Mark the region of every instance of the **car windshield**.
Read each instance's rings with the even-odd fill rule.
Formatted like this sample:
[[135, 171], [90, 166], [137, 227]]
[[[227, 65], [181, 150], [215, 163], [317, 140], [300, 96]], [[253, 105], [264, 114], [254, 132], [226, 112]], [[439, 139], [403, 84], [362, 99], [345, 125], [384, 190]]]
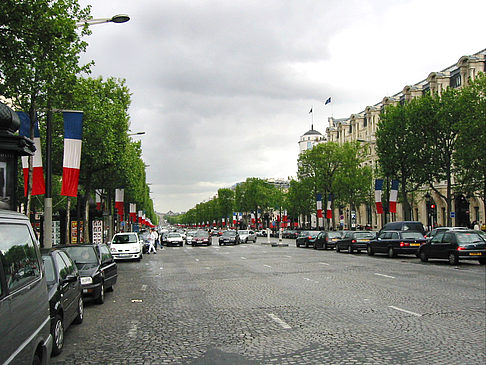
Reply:
[[51, 256], [49, 255], [42, 256], [42, 257], [44, 265], [46, 277], [47, 284], [50, 286], [54, 284], [56, 279], [55, 271], [53, 261]]
[[206, 237], [208, 236], [207, 232], [201, 231], [195, 233], [195, 237]]
[[78, 264], [84, 264], [88, 263], [93, 264], [98, 264], [98, 259], [95, 250], [94, 246], [73, 246], [64, 248], [63, 249], [68, 252], [72, 259]]
[[223, 236], [236, 236], [236, 232], [234, 231], [225, 231], [223, 234]]
[[182, 236], [178, 233], [172, 233], [168, 235], [168, 238], [179, 238]]
[[311, 233], [308, 231], [302, 231], [299, 235], [299, 237], [302, 237], [307, 236]]
[[338, 232], [328, 232], [328, 237], [331, 238], [340, 238], [341, 236], [342, 235]]
[[371, 232], [356, 232], [355, 235], [356, 238], [363, 239], [371, 239], [375, 237]]
[[136, 243], [138, 242], [136, 233], [132, 233], [134, 234], [129, 234], [115, 235], [113, 239], [113, 244], [121, 244]]
[[248, 235], [249, 233], [249, 231], [247, 230], [240, 230], [239, 232], [240, 236], [242, 234]]
[[478, 242], [483, 242], [486, 240], [485, 239], [481, 237], [481, 235], [475, 232], [458, 232], [456, 233], [457, 241], [460, 245]]
[[402, 232], [402, 238], [405, 239], [423, 239], [424, 237], [420, 232], [416, 232], [411, 231], [407, 232]]

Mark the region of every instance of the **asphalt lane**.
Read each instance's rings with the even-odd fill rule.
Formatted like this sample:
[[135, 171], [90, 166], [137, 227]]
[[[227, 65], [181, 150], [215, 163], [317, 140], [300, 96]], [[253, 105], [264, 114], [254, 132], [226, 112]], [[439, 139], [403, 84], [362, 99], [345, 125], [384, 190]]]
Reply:
[[451, 266], [446, 262], [436, 261], [421, 263], [416, 257], [404, 256], [393, 259], [377, 255], [337, 253], [333, 250], [323, 251], [295, 247], [294, 242], [289, 240], [289, 247], [273, 247], [261, 244], [267, 238], [259, 238], [256, 244], [244, 244], [236, 246], [218, 246], [215, 238], [209, 247], [171, 247], [161, 250], [155, 255], [144, 255], [142, 262], [118, 262], [119, 277], [113, 293], [108, 293], [104, 305], [87, 304], [84, 324], [74, 325], [67, 331], [64, 352], [52, 361], [58, 364], [357, 364], [484, 364], [486, 343], [486, 282], [485, 267], [474, 262]]

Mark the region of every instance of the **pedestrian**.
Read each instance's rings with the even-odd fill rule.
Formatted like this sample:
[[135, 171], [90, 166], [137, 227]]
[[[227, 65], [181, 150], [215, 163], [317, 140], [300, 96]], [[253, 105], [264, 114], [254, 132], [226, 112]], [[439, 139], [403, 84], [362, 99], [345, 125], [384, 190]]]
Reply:
[[154, 230], [155, 234], [156, 234], [155, 243], [155, 248], [157, 251], [157, 246], [160, 245], [161, 250], [162, 248], [162, 244], [160, 242], [160, 235], [158, 231], [156, 230]]
[[480, 230], [480, 226], [477, 221], [474, 221], [474, 224], [473, 229], [476, 230]]
[[148, 253], [149, 254], [153, 251], [154, 255], [155, 254], [157, 253], [155, 248], [154, 246], [156, 235], [154, 229], [152, 228], [150, 233], [148, 237], [149, 248]]

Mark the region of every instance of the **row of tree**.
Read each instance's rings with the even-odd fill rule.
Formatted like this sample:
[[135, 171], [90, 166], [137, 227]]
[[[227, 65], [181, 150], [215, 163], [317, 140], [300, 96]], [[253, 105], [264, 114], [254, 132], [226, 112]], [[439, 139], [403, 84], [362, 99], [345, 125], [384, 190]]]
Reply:
[[[123, 79], [81, 77], [89, 72], [93, 61], [81, 66], [78, 55], [86, 50], [87, 44], [81, 37], [91, 34], [87, 24], [82, 28], [78, 28], [77, 21], [90, 18], [90, 5], [83, 9], [76, 0], [59, 0], [54, 2], [46, 0], [35, 0], [27, 1], [5, 0], [0, 3], [0, 94], [8, 100], [15, 109], [28, 112], [31, 120], [31, 136], [33, 135], [34, 121], [38, 118], [42, 137], [45, 130], [47, 111], [66, 109], [83, 111], [83, 134], [80, 176], [80, 196], [84, 207], [94, 195], [95, 189], [104, 189], [107, 193], [108, 207], [111, 211], [115, 188], [125, 188], [125, 202], [133, 202], [154, 222], [158, 221], [147, 186], [140, 142], [135, 142], [129, 137], [130, 118], [128, 112], [130, 101], [130, 92]], [[54, 213], [63, 209], [62, 199], [59, 195], [62, 170], [63, 142], [63, 125], [61, 115], [54, 112], [52, 121], [53, 205]], [[35, 198], [33, 209], [42, 210], [42, 200]], [[27, 214], [31, 209], [30, 188], [26, 202]], [[23, 198], [23, 179], [19, 179], [19, 197]], [[32, 168], [30, 168], [29, 185], [32, 185]]]
[[[410, 198], [414, 192], [432, 189], [443, 198], [447, 206], [448, 225], [452, 225], [450, 215], [452, 207], [453, 192], [478, 197], [485, 202], [486, 192], [486, 75], [480, 74], [461, 89], [447, 89], [441, 93], [427, 93], [422, 97], [403, 103], [387, 106], [381, 115], [376, 132], [376, 149], [379, 160], [374, 169], [363, 164], [371, 146], [357, 142], [339, 144], [330, 142], [317, 145], [299, 155], [297, 179], [291, 181], [288, 191], [282, 191], [262, 179], [249, 178], [234, 189], [220, 189], [217, 196], [207, 202], [200, 203], [183, 215], [171, 218], [171, 222], [187, 224], [218, 221], [231, 216], [233, 212], [286, 211], [291, 220], [316, 213], [316, 194], [321, 193], [325, 200], [331, 194], [333, 208], [349, 206], [353, 210], [362, 204], [370, 206], [374, 204], [373, 184], [374, 178], [383, 177], [400, 180], [400, 199], [405, 219], [411, 219]], [[437, 188], [437, 182], [446, 183], [445, 192]]]

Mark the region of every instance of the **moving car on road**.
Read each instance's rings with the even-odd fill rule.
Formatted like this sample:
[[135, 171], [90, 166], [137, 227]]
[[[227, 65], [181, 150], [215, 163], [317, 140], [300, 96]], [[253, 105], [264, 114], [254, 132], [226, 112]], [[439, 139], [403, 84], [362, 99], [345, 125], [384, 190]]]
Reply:
[[384, 231], [382, 230], [376, 239], [369, 241], [367, 247], [367, 253], [371, 256], [377, 253], [387, 253], [390, 258], [396, 257], [399, 254], [413, 254], [418, 256], [419, 247], [426, 242], [426, 238], [419, 232], [413, 231]]
[[209, 246], [212, 244], [212, 238], [207, 231], [202, 230], [198, 230], [193, 234], [192, 239], [192, 245], [195, 246], [202, 244]]
[[316, 240], [315, 241], [314, 245], [314, 249], [322, 249], [326, 250], [329, 248], [334, 248], [336, 244], [337, 241], [341, 239], [342, 235], [340, 231], [321, 231], [318, 235]]
[[426, 262], [430, 259], [447, 259], [451, 265], [457, 265], [460, 260], [478, 260], [481, 265], [486, 265], [486, 240], [478, 231], [470, 230], [453, 230], [439, 233], [426, 243], [419, 248], [419, 256], [422, 262]]
[[342, 250], [347, 250], [349, 254], [356, 252], [360, 253], [362, 250], [366, 250], [369, 241], [375, 238], [375, 234], [373, 232], [363, 231], [347, 231], [341, 240], [337, 240], [335, 248], [336, 248], [336, 252], [340, 252]]
[[302, 231], [296, 239], [296, 247], [304, 246], [307, 247], [314, 247], [314, 243], [320, 231]]
[[52, 355], [55, 356], [61, 353], [64, 345], [64, 333], [71, 323], [81, 324], [84, 317], [84, 309], [82, 295], [81, 279], [75, 264], [66, 252], [60, 249], [54, 248], [52, 249], [43, 249], [41, 250], [46, 276], [47, 283], [49, 294], [49, 300], [51, 324], [51, 334], [53, 338], [53, 342]]
[[256, 243], [257, 239], [257, 236], [254, 231], [250, 230], [239, 230], [238, 233], [240, 237], [240, 241], [243, 243], [247, 243], [249, 241]]
[[172, 233], [168, 233], [166, 240], [166, 245], [169, 246], [173, 245], [176, 246], [183, 246], [184, 240], [183, 236], [180, 233], [176, 232], [170, 232]]
[[135, 259], [139, 261], [143, 258], [143, 249], [144, 243], [139, 237], [137, 233], [133, 232], [126, 233], [119, 233], [115, 234], [111, 242], [110, 248], [112, 255], [115, 260], [128, 259]]
[[105, 297], [105, 291], [112, 291], [117, 279], [117, 266], [108, 248], [105, 244], [78, 244], [72, 245], [57, 246], [69, 253], [70, 257], [74, 260], [81, 276], [81, 282], [83, 290], [83, 297], [86, 298], [94, 299], [97, 304], [103, 304]]
[[238, 233], [234, 230], [228, 230], [223, 232], [223, 233], [219, 238], [219, 245], [226, 245], [231, 244], [236, 245], [240, 243], [240, 238]]

